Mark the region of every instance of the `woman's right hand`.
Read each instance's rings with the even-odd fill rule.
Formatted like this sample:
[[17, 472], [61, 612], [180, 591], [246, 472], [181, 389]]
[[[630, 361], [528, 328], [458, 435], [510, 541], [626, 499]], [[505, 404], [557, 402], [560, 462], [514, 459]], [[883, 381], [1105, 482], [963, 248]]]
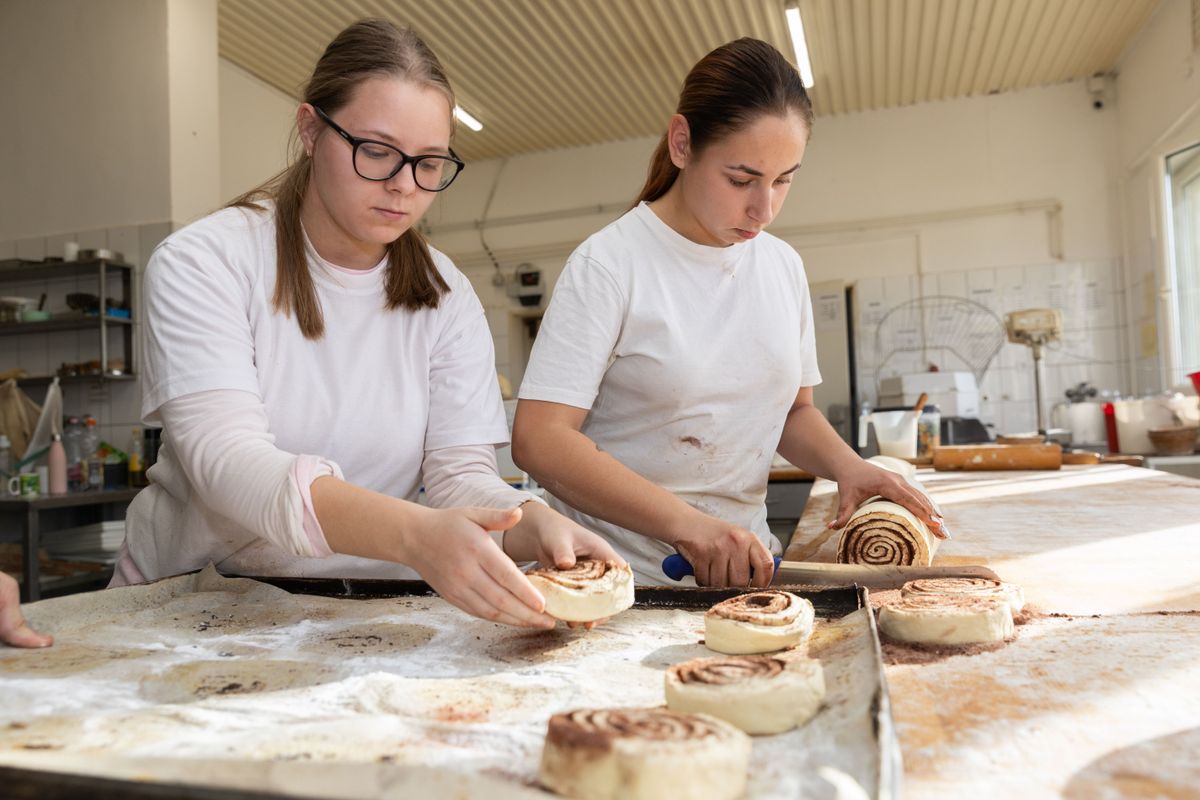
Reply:
[[696, 511], [683, 521], [669, 542], [693, 567], [697, 585], [721, 588], [728, 587], [744, 588], [749, 587], [766, 588], [773, 577], [774, 565], [772, 554], [757, 536], [746, 529]]
[[555, 626], [556, 620], [544, 612], [545, 600], [515, 564], [488, 535], [488, 531], [506, 530], [520, 522], [522, 511], [518, 508], [503, 510], [467, 507], [463, 508], [429, 509], [416, 537], [412, 538], [404, 562], [415, 569], [445, 600], [476, 617], [513, 626], [549, 629]]

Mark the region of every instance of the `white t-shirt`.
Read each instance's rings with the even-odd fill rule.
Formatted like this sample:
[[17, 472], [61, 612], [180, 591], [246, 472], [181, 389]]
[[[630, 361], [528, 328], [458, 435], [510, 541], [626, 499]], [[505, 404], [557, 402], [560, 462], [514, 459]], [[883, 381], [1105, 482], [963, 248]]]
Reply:
[[[820, 383], [810, 298], [802, 261], [792, 247], [768, 234], [724, 248], [699, 245], [678, 234], [643, 203], [585, 241], [573, 254], [557, 283], [534, 346], [518, 397], [565, 404], [589, 410], [581, 431], [620, 462], [703, 512], [753, 531], [777, 554], [782, 548], [767, 526], [765, 500], [769, 468], [788, 412], [800, 388]], [[661, 571], [661, 560], [674, 550], [668, 545], [574, 510], [555, 498], [550, 505], [607, 538], [634, 567], [640, 584], [670, 584]]]
[[[508, 433], [495, 372], [493, 346], [483, 309], [469, 282], [443, 254], [431, 248], [436, 267], [449, 286], [437, 309], [385, 310], [386, 260], [370, 270], [352, 272], [329, 265], [309, 247], [309, 261], [326, 325], [324, 337], [314, 342], [303, 337], [295, 317], [276, 313], [271, 306], [277, 268], [273, 206], [266, 204], [266, 212], [225, 208], [173, 234], [155, 250], [146, 269], [143, 418], [156, 423], [161, 406], [173, 399], [211, 390], [242, 390], [261, 398], [275, 446], [286, 453], [315, 455], [336, 462], [349, 483], [410, 501], [417, 499], [425, 451], [467, 445], [507, 443]], [[172, 449], [167, 429], [152, 485], [137, 496], [128, 518], [127, 547], [147, 579], [194, 569], [212, 561], [226, 573], [320, 576], [417, 577], [413, 570], [390, 563], [339, 555], [314, 559], [295, 556], [218, 513], [219, 499], [197, 496]]]

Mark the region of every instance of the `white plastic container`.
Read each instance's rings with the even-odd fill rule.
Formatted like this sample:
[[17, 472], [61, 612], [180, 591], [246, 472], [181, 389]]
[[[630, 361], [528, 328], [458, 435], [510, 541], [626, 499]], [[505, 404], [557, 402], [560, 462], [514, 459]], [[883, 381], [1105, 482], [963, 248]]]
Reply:
[[894, 411], [877, 411], [863, 416], [859, 428], [859, 448], [867, 447], [867, 424], [872, 425], [875, 429], [876, 437], [881, 455], [899, 458], [915, 458], [917, 450], [918, 412], [911, 410], [898, 410]]

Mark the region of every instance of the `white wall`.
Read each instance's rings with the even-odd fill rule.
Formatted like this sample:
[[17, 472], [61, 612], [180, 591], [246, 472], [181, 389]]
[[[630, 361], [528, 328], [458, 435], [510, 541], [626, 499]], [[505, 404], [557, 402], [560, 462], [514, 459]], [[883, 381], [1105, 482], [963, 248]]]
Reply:
[[[0, 138], [0, 260], [15, 258], [34, 261], [62, 256], [64, 242], [76, 241], [84, 248], [106, 248], [120, 252], [136, 267], [133, 290], [135, 341], [140, 338], [139, 287], [142, 269], [152, 250], [176, 225], [216, 206], [218, 188], [216, 34], [216, 0], [6, 0], [0, 4], [0, 108], [7, 110]], [[17, 366], [35, 377], [53, 374], [64, 362], [75, 363], [99, 358], [98, 329], [0, 337], [0, 372]], [[123, 448], [129, 442], [129, 429], [141, 418], [139, 382], [99, 383], [64, 383], [64, 410], [67, 415], [95, 414], [105, 439]], [[67, 312], [66, 294], [98, 291], [95, 277], [35, 280], [21, 285], [5, 284], [3, 294], [37, 298], [45, 292], [49, 312]], [[27, 392], [40, 403], [42, 386], [28, 385]], [[141, 354], [131, 354], [136, 368]]]
[[295, 100], [251, 75], [225, 59], [219, 59], [220, 202], [224, 203], [257, 186], [284, 168], [287, 161], [287, 147], [297, 105]]
[[[1066, 311], [1070, 347], [1052, 356], [1048, 397], [1058, 397], [1066, 386], [1087, 378], [1106, 388], [1124, 388], [1120, 313], [1124, 305], [1117, 270], [1121, 253], [1116, 185], [1116, 113], [1112, 107], [1096, 112], [1082, 82], [1035, 90], [819, 119], [796, 184], [772, 230], [798, 247], [813, 282], [841, 278], [857, 287], [859, 299], [860, 384], [873, 391], [875, 380], [874, 326], [889, 307], [921, 294], [948, 293], [980, 300], [996, 313], [1055, 302]], [[433, 242], [452, 254], [471, 277], [488, 310], [497, 344], [498, 366], [516, 380], [523, 369], [512, 342], [511, 301], [489, 281], [494, 270], [474, 226], [499, 173], [485, 237], [506, 271], [522, 261], [538, 263], [553, 281], [572, 246], [619, 214], [640, 188], [654, 138], [472, 164], [427, 217]], [[1004, 430], [1033, 428], [1032, 366], [1027, 349], [1005, 344], [983, 388], [991, 401], [988, 414]], [[562, 209], [578, 209], [580, 213], [559, 219]], [[546, 215], [545, 221], [521, 220], [524, 215]]]
[[170, 147], [169, 177], [171, 194], [170, 219], [185, 224], [209, 213], [220, 204], [220, 171], [214, 168], [220, 163], [219, 136], [219, 105], [217, 39], [217, 0], [168, 0], [167, 48], [168, 52], [169, 143]]
[[[1193, 48], [1190, 0], [1165, 0], [1127, 49], [1118, 63], [1118, 153], [1123, 211], [1125, 284], [1130, 324], [1128, 332], [1133, 362], [1133, 388], [1138, 391], [1152, 391], [1185, 381], [1183, 374], [1170, 371], [1172, 352], [1168, 325], [1173, 305], [1167, 268], [1163, 179], [1166, 155], [1200, 142], [1200, 58]], [[1194, 328], [1180, 335], [1200, 335]]]
[[35, 236], [167, 220], [170, 199], [168, 125], [166, 6], [161, 0], [56, 0], [8, 0], [0, 5], [0, 108], [4, 108], [4, 123], [0, 128], [0, 242]]

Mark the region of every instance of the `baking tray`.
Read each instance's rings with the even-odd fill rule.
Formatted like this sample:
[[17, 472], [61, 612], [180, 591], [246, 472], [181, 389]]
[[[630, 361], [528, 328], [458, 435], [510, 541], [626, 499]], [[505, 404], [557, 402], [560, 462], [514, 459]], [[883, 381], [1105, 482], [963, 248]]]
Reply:
[[[163, 797], [232, 800], [284, 797], [439, 796], [546, 797], [529, 778], [531, 748], [538, 751], [546, 717], [565, 706], [626, 704], [597, 701], [593, 681], [624, 687], [622, 675], [629, 674], [633, 705], [654, 705], [644, 684], [650, 667], [656, 677], [667, 664], [710, 653], [700, 646], [702, 619], [682, 612], [701, 611], [739, 591], [648, 587], [637, 589], [635, 610], [592, 632], [523, 633], [467, 617], [447, 606], [424, 582], [290, 578], [228, 579], [209, 570], [144, 586], [55, 599], [25, 607], [32, 621], [59, 636], [52, 652], [0, 651], [0, 684], [18, 707], [30, 698], [30, 681], [10, 669], [14, 658], [37, 659], [58, 650], [63, 659], [83, 662], [89, 647], [154, 630], [146, 645], [156, 651], [62, 675], [85, 708], [95, 696], [121, 709], [93, 718], [78, 712], [56, 728], [40, 718], [13, 730], [14, 716], [0, 707], [0, 782], [7, 796], [48, 798]], [[455, 659], [492, 654], [457, 683], [471, 688], [464, 719], [449, 716], [436, 734], [490, 728], [469, 718], [472, 703], [506, 700], [510, 693], [557, 687], [547, 700], [521, 706], [521, 720], [507, 719], [496, 701], [492, 746], [517, 748], [507, 758], [483, 759], [479, 771], [449, 774], [436, 761], [393, 763], [365, 752], [397, 732], [389, 728], [376, 737], [369, 736], [380, 715], [330, 722], [314, 745], [312, 760], [296, 759], [296, 749], [243, 755], [240, 761], [214, 759], [211, 750], [164, 755], [152, 748], [178, 734], [176, 728], [224, 714], [238, 720], [264, 713], [253, 704], [304, 693], [304, 703], [334, 707], [359, 691], [364, 697], [403, 680], [408, 703], [412, 686], [450, 685], [428, 665], [413, 663], [410, 671], [425, 678], [380, 674], [380, 663], [403, 671], [421, 650], [391, 660], [362, 656], [351, 646], [331, 662], [362, 664], [324, 685], [267, 686], [262, 693], [223, 697], [221, 690], [144, 710], [136, 707], [147, 690], [177, 701], [160, 677], [229, 656], [244, 668], [243, 650], [280, 631], [324, 625], [345, 642], [358, 641], [350, 629], [390, 624], [377, 608], [418, 627], [446, 617], [455, 638], [441, 647]], [[901, 770], [876, 631], [863, 588], [790, 587], [813, 603], [819, 623], [812, 643], [824, 665], [832, 703], [805, 728], [775, 737], [756, 737], [749, 796], [836, 797], [835, 785], [813, 775], [818, 762], [829, 764], [853, 778], [870, 798], [898, 799]], [[349, 760], [323, 759], [320, 747], [338, 747], [334, 739], [365, 736]], [[303, 720], [279, 725], [278, 739], [303, 736]], [[134, 686], [89, 693], [87, 684], [122, 679]], [[237, 603], [263, 617], [253, 629], [246, 627]], [[295, 658], [295, 652], [273, 646], [270, 658]], [[45, 698], [49, 683], [35, 695], [41, 707], [59, 700]], [[145, 743], [129, 729], [149, 724]], [[458, 742], [467, 765], [477, 751]], [[803, 761], [826, 747], [825, 762]], [[389, 723], [404, 715], [403, 709], [385, 717]]]

